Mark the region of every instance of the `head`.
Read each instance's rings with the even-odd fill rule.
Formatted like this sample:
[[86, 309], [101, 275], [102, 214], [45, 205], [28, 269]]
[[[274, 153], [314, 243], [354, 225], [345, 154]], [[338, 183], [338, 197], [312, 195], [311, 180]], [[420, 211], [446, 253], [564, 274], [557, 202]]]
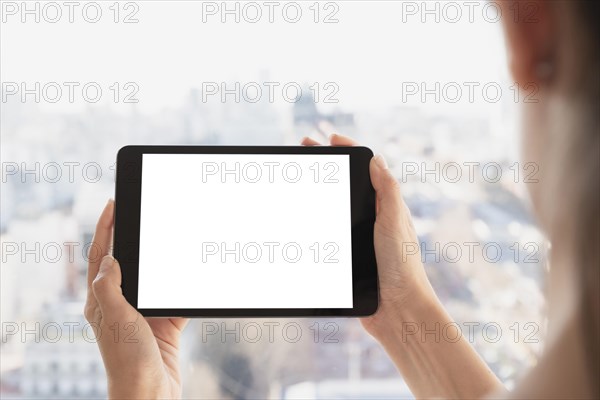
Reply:
[[593, 377], [592, 390], [598, 394], [598, 343], [599, 327], [600, 211], [600, 146], [599, 113], [600, 85], [599, 76], [600, 58], [597, 38], [600, 37], [599, 19], [600, 1], [557, 0], [553, 1], [497, 1], [502, 11], [504, 27], [511, 72], [515, 81], [523, 87], [537, 88], [536, 103], [523, 103], [522, 108], [522, 163], [533, 162], [538, 166], [537, 183], [530, 184], [529, 189], [536, 215], [552, 246], [549, 291], [550, 325], [557, 309], [569, 304], [583, 316], [582, 331], [589, 360], [588, 370]]

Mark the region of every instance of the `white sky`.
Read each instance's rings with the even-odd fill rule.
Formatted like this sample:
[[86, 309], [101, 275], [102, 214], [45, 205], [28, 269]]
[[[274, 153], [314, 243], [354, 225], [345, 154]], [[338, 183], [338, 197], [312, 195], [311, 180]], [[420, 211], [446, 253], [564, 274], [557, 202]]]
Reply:
[[[413, 16], [401, 13], [408, 6], [396, 1], [351, 1], [335, 2], [339, 7], [334, 24], [314, 23], [311, 2], [300, 2], [303, 12], [302, 20], [295, 24], [285, 22], [281, 13], [283, 2], [275, 11], [275, 23], [269, 23], [264, 5], [262, 20], [255, 24], [245, 22], [235, 23], [230, 15], [228, 23], [221, 23], [219, 15], [207, 17], [208, 23], [202, 23], [203, 1], [153, 1], [137, 2], [139, 24], [113, 23], [112, 1], [100, 2], [103, 13], [100, 23], [92, 24], [84, 21], [81, 10], [86, 1], [74, 10], [75, 23], [68, 23], [67, 8], [62, 6], [63, 16], [58, 23], [35, 22], [32, 15], [22, 24], [20, 16], [3, 14], [0, 43], [0, 79], [4, 82], [99, 82], [106, 91], [112, 82], [136, 82], [140, 88], [138, 96], [140, 110], [151, 112], [167, 107], [179, 107], [191, 87], [201, 87], [202, 82], [241, 81], [265, 81], [260, 71], [269, 71], [269, 80], [283, 82], [337, 82], [339, 89], [340, 108], [347, 110], [379, 108], [401, 104], [401, 83], [408, 81], [502, 82], [507, 77], [505, 54], [499, 22], [487, 22], [482, 14], [484, 2], [474, 8], [474, 22], [469, 22], [468, 2], [456, 2], [463, 15], [457, 23], [443, 21], [444, 12], [453, 19], [455, 11], [443, 8], [445, 2], [438, 3], [441, 19], [437, 24], [432, 13], [423, 24], [419, 14]], [[82, 101], [46, 106], [55, 109], [74, 111], [85, 105]], [[324, 10], [321, 2], [321, 18], [333, 8]], [[133, 9], [121, 10], [121, 18]], [[493, 9], [487, 9], [488, 15], [493, 17]], [[411, 2], [421, 8], [423, 2]], [[426, 2], [432, 9], [436, 3]]]

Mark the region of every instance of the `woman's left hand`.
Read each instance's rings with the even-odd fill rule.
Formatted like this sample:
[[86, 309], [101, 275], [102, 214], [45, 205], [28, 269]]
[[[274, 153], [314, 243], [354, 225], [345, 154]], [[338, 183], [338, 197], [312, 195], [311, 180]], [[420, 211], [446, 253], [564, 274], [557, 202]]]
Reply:
[[115, 204], [111, 199], [106, 206], [99, 219], [91, 248], [88, 269], [88, 291], [84, 314], [94, 329], [107, 374], [109, 398], [141, 398], [145, 399], [158, 398], [181, 398], [182, 389], [178, 358], [180, 334], [189, 320], [181, 318], [145, 318], [127, 302], [121, 291], [121, 271], [119, 262], [109, 255], [112, 239], [113, 218]]

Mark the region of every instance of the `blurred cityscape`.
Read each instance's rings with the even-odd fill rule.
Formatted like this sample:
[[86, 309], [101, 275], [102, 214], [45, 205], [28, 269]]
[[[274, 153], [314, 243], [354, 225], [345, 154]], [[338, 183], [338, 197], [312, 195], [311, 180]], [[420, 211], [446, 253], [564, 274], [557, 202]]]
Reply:
[[[308, 95], [283, 110], [268, 102], [208, 104], [201, 101], [201, 90], [193, 89], [182, 106], [151, 115], [140, 112], [134, 103], [127, 112], [116, 112], [108, 106], [90, 105], [84, 113], [52, 113], [34, 104], [12, 100], [2, 103], [1, 138], [2, 178], [0, 227], [2, 246], [1, 289], [1, 318], [2, 324], [0, 397], [5, 398], [96, 398], [106, 396], [106, 380], [102, 361], [82, 314], [86, 293], [86, 244], [90, 243], [97, 216], [108, 197], [113, 197], [114, 161], [117, 150], [125, 144], [297, 144], [304, 135], [323, 141], [329, 133], [338, 132], [353, 137], [384, 155], [401, 183], [403, 194], [413, 216], [428, 274], [437, 293], [461, 328], [472, 327], [472, 343], [508, 387], [530, 366], [534, 365], [543, 340], [543, 292], [545, 272], [544, 242], [526, 208], [523, 179], [515, 179], [515, 140], [513, 130], [514, 114], [508, 103], [498, 103], [490, 115], [430, 115], [422, 107], [402, 106], [376, 112], [336, 108], [325, 110]], [[278, 324], [274, 339], [244, 340], [242, 327], [267, 320], [210, 320], [227, 335], [207, 335], [205, 320], [194, 320], [185, 331], [182, 348], [184, 398], [410, 398], [412, 394], [385, 353], [354, 319], [321, 319], [268, 320]], [[474, 179], [453, 180], [444, 166], [473, 165]], [[491, 161], [504, 172], [499, 180], [482, 179], [482, 167]], [[281, 334], [281, 327], [288, 323], [301, 327], [302, 337], [295, 342]], [[474, 244], [473, 257], [467, 257], [467, 243]], [[432, 173], [436, 165], [449, 174]], [[456, 247], [462, 248], [462, 257], [455, 258]], [[56, 164], [63, 177], [56, 179]]]

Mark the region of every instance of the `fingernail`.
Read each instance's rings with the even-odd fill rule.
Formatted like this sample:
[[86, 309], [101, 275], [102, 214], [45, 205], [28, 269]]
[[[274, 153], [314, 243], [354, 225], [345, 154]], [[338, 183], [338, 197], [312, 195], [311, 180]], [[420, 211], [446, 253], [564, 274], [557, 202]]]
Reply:
[[376, 164], [382, 169], [388, 169], [388, 166], [386, 161], [383, 155], [379, 154], [377, 156], [376, 154], [375, 160]]

